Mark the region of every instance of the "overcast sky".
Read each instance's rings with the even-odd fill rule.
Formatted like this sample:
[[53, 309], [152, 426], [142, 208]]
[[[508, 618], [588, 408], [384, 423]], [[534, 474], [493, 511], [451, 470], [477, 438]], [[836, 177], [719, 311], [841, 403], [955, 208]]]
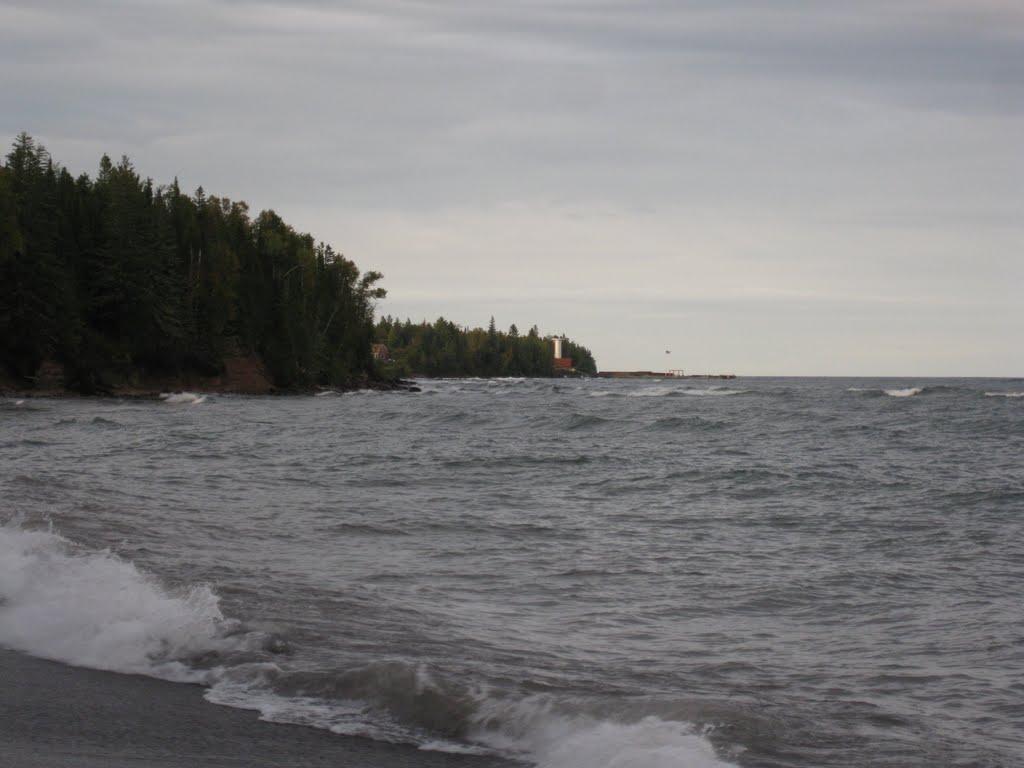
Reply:
[[543, 333], [563, 333], [591, 348], [601, 368], [809, 375], [1024, 375], [1024, 3], [1017, 0], [407, 0], [252, 2], [245, 0], [0, 0], [0, 137], [28, 131], [71, 171], [94, 174], [101, 154], [128, 155], [142, 174], [277, 211], [287, 222], [342, 251], [362, 268], [382, 270], [389, 295], [378, 310], [416, 321], [442, 315], [463, 325], [538, 326]]

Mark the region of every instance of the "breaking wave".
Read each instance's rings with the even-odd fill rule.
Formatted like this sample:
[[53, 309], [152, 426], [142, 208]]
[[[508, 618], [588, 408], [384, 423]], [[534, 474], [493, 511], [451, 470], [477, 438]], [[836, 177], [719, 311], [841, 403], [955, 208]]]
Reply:
[[908, 397], [916, 396], [925, 392], [927, 388], [921, 387], [893, 388], [872, 388], [850, 387], [846, 391], [873, 396]]
[[167, 590], [132, 564], [108, 551], [87, 551], [50, 530], [22, 530], [10, 524], [0, 528], [0, 645], [51, 660], [104, 670], [147, 675], [179, 682], [211, 682], [211, 661], [239, 654], [251, 661], [270, 643], [267, 635], [247, 631], [241, 622], [225, 619], [219, 608], [217, 595], [205, 584], [178, 590]]
[[592, 718], [587, 716], [551, 716], [541, 708], [535, 712], [526, 714], [524, 723], [509, 736], [506, 731], [481, 734], [484, 741], [503, 743], [511, 755], [535, 761], [540, 768], [723, 768], [729, 765], [718, 758], [711, 743], [689, 723], [669, 721], [650, 715], [634, 722], [622, 722]]
[[585, 702], [548, 695], [510, 696], [480, 688], [461, 687], [444, 681], [426, 666], [387, 661], [333, 677], [295, 675], [258, 688], [245, 685], [222, 685], [211, 688], [206, 697], [215, 703], [257, 710], [264, 720], [322, 728], [339, 734], [415, 744], [419, 749], [460, 754], [493, 754], [531, 763], [542, 768], [727, 768], [732, 765], [719, 758], [705, 732], [689, 722], [664, 719], [656, 714], [599, 713]]
[[987, 397], [1019, 398], [1024, 397], [1024, 392], [986, 392], [983, 394]]
[[464, 754], [492, 754], [528, 761], [542, 768], [727, 768], [704, 733], [688, 722], [667, 720], [649, 712], [609, 714], [571, 699], [493, 691], [451, 680], [426, 665], [399, 660], [381, 661], [346, 670], [296, 671], [277, 661], [289, 648], [279, 637], [254, 630], [221, 614], [218, 595], [206, 584], [172, 591], [125, 559], [109, 551], [88, 550], [50, 530], [26, 530], [10, 522], [0, 526], [0, 646], [75, 665], [207, 685], [206, 698], [214, 703], [258, 711], [264, 720], [322, 728], [335, 733], [416, 745], [419, 749]]
[[909, 397], [918, 395], [924, 392], [924, 388], [914, 387], [908, 387], [910, 388], [892, 389], [884, 389], [884, 394], [894, 397]]
[[735, 389], [724, 387], [692, 388], [680, 388], [672, 386], [662, 386], [658, 387], [649, 387], [625, 393], [629, 397], [654, 397], [703, 396], [724, 396], [745, 394], [748, 390]]
[[197, 405], [206, 401], [207, 397], [206, 395], [189, 392], [178, 392], [176, 393], [163, 393], [159, 396], [165, 403], [172, 404], [178, 404]]

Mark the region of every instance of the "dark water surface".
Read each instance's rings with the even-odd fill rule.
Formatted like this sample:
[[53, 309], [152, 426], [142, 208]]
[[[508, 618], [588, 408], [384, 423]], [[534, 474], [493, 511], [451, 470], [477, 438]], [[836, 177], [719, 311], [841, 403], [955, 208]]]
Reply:
[[1023, 766], [1024, 747], [1024, 380], [740, 379], [733, 381], [427, 381], [421, 394], [358, 394], [287, 398], [173, 397], [163, 401], [0, 400], [0, 646], [76, 665], [205, 683], [209, 701], [260, 710], [264, 718], [454, 754], [498, 755], [550, 768], [756, 766]]

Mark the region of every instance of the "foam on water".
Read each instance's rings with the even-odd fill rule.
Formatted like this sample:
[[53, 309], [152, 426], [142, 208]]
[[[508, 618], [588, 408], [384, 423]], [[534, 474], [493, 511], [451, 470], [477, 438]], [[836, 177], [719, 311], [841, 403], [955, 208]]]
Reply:
[[748, 390], [733, 389], [722, 387], [714, 387], [703, 389], [684, 389], [680, 392], [685, 395], [696, 396], [723, 396], [743, 394]]
[[891, 388], [870, 387], [848, 387], [845, 391], [873, 396], [908, 397], [912, 397], [922, 394], [927, 388], [921, 387]]
[[535, 696], [512, 702], [497, 700], [482, 703], [478, 717], [481, 724], [471, 736], [504, 754], [530, 760], [540, 768], [727, 768], [732, 765], [719, 758], [709, 740], [689, 723], [662, 719], [652, 715], [630, 721], [569, 714], [548, 696]]
[[888, 389], [883, 390], [885, 394], [894, 397], [909, 397], [921, 394], [924, 390], [923, 388], [915, 387], [908, 387], [910, 388]]
[[[422, 750], [461, 754], [494, 754], [527, 762], [542, 768], [729, 768], [734, 765], [718, 757], [710, 741], [690, 723], [666, 720], [653, 716], [621, 721], [582, 714], [571, 714], [570, 702], [559, 703], [547, 695], [518, 698], [490, 698], [481, 691], [473, 695], [473, 708], [464, 741], [437, 737], [412, 724], [397, 722], [388, 711], [366, 701], [279, 695], [266, 687], [222, 681], [207, 691], [206, 698], [214, 703], [259, 711], [262, 720], [322, 728], [341, 735], [366, 737], [378, 740], [412, 744]], [[436, 684], [420, 669], [412, 686], [428, 688]]]
[[663, 397], [679, 390], [674, 387], [657, 386], [659, 387], [648, 387], [626, 393], [628, 397]]
[[681, 388], [673, 386], [653, 386], [627, 392], [626, 397], [655, 397], [678, 396], [726, 396], [744, 394], [747, 390], [734, 389], [723, 387], [691, 388]]
[[[454, 753], [506, 755], [549, 768], [749, 765], [836, 768], [852, 765], [1018, 765], [1022, 741], [1015, 717], [1020, 685], [1019, 579], [1005, 567], [1021, 554], [1017, 438], [1024, 433], [1023, 384], [1012, 381], [906, 379], [693, 381], [429, 382], [439, 394], [425, 397], [208, 398], [201, 441], [180, 422], [191, 406], [82, 400], [0, 401], [15, 439], [0, 440], [0, 522], [19, 511], [33, 527], [50, 518], [65, 536], [85, 542], [126, 542], [120, 554], [89, 550], [50, 531], [0, 525], [0, 644], [73, 663], [204, 682], [208, 699], [258, 711], [266, 718]], [[292, 653], [259, 648], [252, 628], [271, 617], [293, 643]], [[689, 396], [687, 390], [750, 390], [740, 397]], [[885, 388], [922, 388], [921, 396], [885, 394]], [[658, 389], [664, 396], [626, 399], [629, 392]], [[217, 579], [212, 589], [179, 579]], [[492, 397], [503, 386], [516, 389], [507, 399]]]
[[605, 721], [590, 722], [568, 721], [563, 724], [555, 723], [545, 729], [533, 755], [539, 768], [723, 768], [732, 765], [719, 759], [709, 741], [685, 723], [671, 722], [650, 716], [638, 722], [628, 724]]
[[258, 682], [258, 674], [247, 679], [231, 680], [232, 675], [226, 675], [205, 693], [205, 698], [215, 704], [260, 712], [260, 720], [285, 724], [300, 725], [327, 730], [340, 735], [365, 737], [381, 741], [402, 743], [411, 741], [405, 731], [392, 722], [374, 722], [366, 704], [357, 701], [329, 700], [306, 696], [284, 696], [276, 693]]
[[176, 594], [163, 589], [129, 562], [109, 552], [84, 552], [53, 531], [23, 530], [9, 524], [0, 527], [0, 645], [45, 658], [104, 670], [143, 674], [180, 681], [202, 682], [207, 675], [189, 668], [181, 659], [221, 646], [226, 626], [215, 595], [207, 586], [196, 586]]
[[[464, 754], [500, 754], [528, 760], [544, 768], [723, 768], [710, 743], [689, 724], [650, 717], [629, 723], [568, 714], [565, 706], [556, 711], [547, 697], [493, 699], [440, 683], [422, 666], [408, 667], [408, 674], [397, 674], [395, 663], [350, 674], [359, 684], [346, 686], [346, 674], [337, 673], [327, 698], [275, 691], [275, 682], [289, 677], [278, 665], [265, 661], [226, 663], [230, 653], [252, 646], [257, 633], [246, 633], [220, 613], [217, 594], [202, 584], [177, 592], [168, 590], [130, 562], [108, 551], [87, 551], [51, 530], [26, 530], [12, 523], [0, 526], [0, 646], [75, 665], [209, 685], [205, 698], [214, 703], [259, 711], [263, 720], [322, 728], [336, 733], [411, 744], [425, 750]], [[413, 721], [400, 721], [390, 707], [391, 699], [449, 713], [466, 739], [441, 738], [435, 730]], [[197, 668], [189, 662], [209, 657], [226, 662], [220, 666]]]
[[206, 395], [189, 392], [180, 392], [176, 393], [163, 393], [159, 396], [165, 403], [172, 404], [178, 404], [197, 405], [206, 401]]
[[492, 754], [493, 750], [485, 746], [443, 738], [395, 719], [389, 711], [370, 702], [351, 698], [325, 698], [301, 695], [284, 695], [274, 692], [270, 680], [260, 680], [259, 672], [272, 670], [257, 670], [257, 674], [226, 674], [206, 692], [205, 699], [216, 704], [257, 711], [263, 721], [319, 728], [343, 736], [356, 736], [385, 742], [409, 744], [425, 751], [435, 751], [456, 754]]

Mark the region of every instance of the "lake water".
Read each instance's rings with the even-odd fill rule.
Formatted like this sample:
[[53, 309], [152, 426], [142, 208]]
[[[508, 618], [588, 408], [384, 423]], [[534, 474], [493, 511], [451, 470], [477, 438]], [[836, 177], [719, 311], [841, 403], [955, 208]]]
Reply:
[[423, 380], [421, 393], [360, 393], [266, 399], [181, 393], [158, 401], [0, 399], [0, 646], [75, 665], [205, 684], [210, 703], [260, 710], [264, 718], [451, 755], [451, 760], [516, 761], [548, 768], [1024, 766], [1024, 380], [739, 379], [733, 380]]

